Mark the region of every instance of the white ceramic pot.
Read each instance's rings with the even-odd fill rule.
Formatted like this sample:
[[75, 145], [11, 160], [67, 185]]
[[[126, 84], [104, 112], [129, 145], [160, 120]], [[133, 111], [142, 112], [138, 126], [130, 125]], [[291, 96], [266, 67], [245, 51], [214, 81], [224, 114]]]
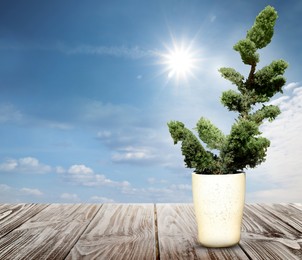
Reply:
[[245, 173], [218, 175], [205, 175], [193, 173], [192, 176], [192, 186], [194, 207], [195, 211], [198, 228], [198, 240], [203, 246], [210, 247], [227, 247], [232, 246], [238, 243], [240, 239], [241, 227], [245, 197]]

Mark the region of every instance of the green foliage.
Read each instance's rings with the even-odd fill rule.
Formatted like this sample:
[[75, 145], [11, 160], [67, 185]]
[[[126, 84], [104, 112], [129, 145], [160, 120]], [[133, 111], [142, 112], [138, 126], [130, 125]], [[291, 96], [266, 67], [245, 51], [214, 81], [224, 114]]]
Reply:
[[260, 109], [255, 112], [255, 113], [251, 115], [250, 119], [256, 123], [259, 124], [261, 124], [264, 119], [268, 119], [271, 123], [281, 112], [278, 106], [270, 105], [268, 106], [264, 106]]
[[243, 119], [238, 122], [234, 124], [228, 137], [227, 143], [221, 152], [222, 157], [226, 156], [228, 158], [228, 162], [226, 163], [225, 168], [229, 169], [233, 172], [238, 170], [242, 170], [247, 167], [253, 168], [257, 165], [264, 161], [264, 158], [266, 154], [266, 151], [270, 143], [268, 139], [261, 137], [257, 137], [260, 133], [258, 128], [258, 124], [253, 121]]
[[224, 106], [225, 106], [231, 111], [235, 111], [242, 112], [243, 110], [243, 95], [233, 90], [229, 90], [222, 93], [221, 102]]
[[244, 85], [244, 76], [242, 75], [234, 69], [232, 68], [220, 68], [219, 71], [224, 78], [227, 79], [237, 86], [239, 89], [243, 87]]
[[174, 145], [181, 141], [181, 148], [185, 163], [187, 168], [195, 168], [197, 172], [209, 173], [218, 172], [218, 167], [216, 166], [215, 155], [205, 150], [197, 138], [189, 129], [185, 128], [184, 124], [178, 121], [169, 121], [168, 125], [170, 133], [174, 141]]
[[[202, 117], [198, 122], [196, 127], [200, 140], [206, 144], [207, 149], [219, 151], [218, 155], [206, 150], [196, 136], [180, 122], [176, 121], [172, 121], [168, 123], [169, 130], [175, 144], [181, 141], [181, 149], [187, 167], [195, 169], [195, 173], [210, 174], [226, 174], [239, 172], [247, 168], [253, 168], [265, 161], [266, 153], [270, 144], [269, 140], [261, 136], [259, 128], [265, 119], [272, 121], [281, 113], [280, 109], [276, 106], [263, 104], [268, 101], [277, 93], [282, 92], [282, 88], [286, 81], [283, 75], [288, 65], [284, 60], [277, 60], [257, 71], [256, 67], [259, 60], [259, 55], [256, 51], [266, 46], [271, 42], [274, 31], [274, 27], [277, 17], [277, 13], [272, 6], [268, 6], [257, 16], [254, 24], [247, 34], [246, 38], [239, 41], [234, 45], [234, 50], [238, 51], [244, 64], [250, 65], [250, 71], [247, 79], [233, 68], [221, 68], [219, 71], [224, 78], [228, 80], [233, 84], [237, 86], [238, 91], [234, 90], [223, 91], [221, 98], [221, 103], [230, 110], [238, 113], [238, 117], [232, 127], [229, 135], [225, 135], [207, 119]], [[254, 109], [255, 105], [262, 104], [262, 108]]]
[[237, 44], [235, 44], [233, 48], [240, 53], [243, 63], [249, 65], [253, 65], [259, 62], [259, 55], [260, 54], [256, 53], [257, 49], [255, 43], [249, 39], [242, 39], [244, 40], [240, 40]]
[[276, 20], [278, 17], [277, 13], [273, 7], [269, 6], [268, 6], [256, 17], [255, 22], [251, 29], [247, 32], [247, 38], [254, 42], [257, 49], [260, 49], [266, 46], [270, 43], [274, 33], [274, 28]]
[[286, 81], [286, 79], [282, 76], [288, 66], [287, 62], [286, 62], [282, 60], [276, 60], [278, 61], [274, 61], [269, 65], [264, 67], [260, 70], [255, 73], [254, 77], [254, 81], [252, 86], [255, 90], [256, 94], [270, 98], [276, 94], [278, 92], [282, 92], [282, 88], [284, 85]]
[[198, 121], [196, 130], [197, 129], [199, 136], [199, 137], [203, 142], [207, 144], [207, 148], [212, 149], [216, 149], [220, 150], [225, 142], [225, 137], [223, 133], [215, 126], [208, 120], [204, 118], [202, 118]]

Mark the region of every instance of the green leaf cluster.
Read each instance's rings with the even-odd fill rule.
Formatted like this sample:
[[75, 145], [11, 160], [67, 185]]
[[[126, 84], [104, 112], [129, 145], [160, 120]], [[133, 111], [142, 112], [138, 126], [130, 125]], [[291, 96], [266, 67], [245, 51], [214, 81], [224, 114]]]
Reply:
[[[260, 58], [257, 50], [263, 48], [269, 44], [273, 36], [275, 23], [278, 16], [274, 8], [268, 5], [256, 18], [255, 23], [247, 33], [246, 38], [238, 41], [234, 46], [234, 50], [239, 52], [241, 58], [243, 63], [250, 66], [250, 70], [249, 74], [246, 78], [233, 68], [224, 68], [218, 69], [222, 77], [228, 80], [237, 87], [237, 90], [228, 90], [222, 93], [221, 102], [229, 111], [233, 111], [238, 113], [238, 117], [232, 127], [230, 132], [227, 136], [207, 119], [203, 117], [198, 121], [195, 130], [197, 131], [199, 139], [195, 136], [191, 130], [187, 129], [183, 123], [178, 121], [170, 121], [168, 124], [169, 130], [175, 144], [181, 141], [181, 148], [185, 163], [187, 167], [195, 169], [195, 173], [208, 174], [226, 174], [240, 172], [247, 168], [253, 168], [265, 161], [266, 154], [267, 150], [270, 145], [270, 141], [261, 135], [259, 128], [265, 119], [272, 121], [280, 114], [280, 110], [277, 106], [264, 104], [268, 101], [278, 92], [282, 93], [282, 88], [285, 84], [286, 80], [283, 75], [288, 65], [284, 60], [277, 60], [266, 66], [256, 71], [256, 67], [259, 62]], [[262, 107], [256, 110], [255, 106], [262, 103]], [[200, 140], [206, 145], [206, 150]]]

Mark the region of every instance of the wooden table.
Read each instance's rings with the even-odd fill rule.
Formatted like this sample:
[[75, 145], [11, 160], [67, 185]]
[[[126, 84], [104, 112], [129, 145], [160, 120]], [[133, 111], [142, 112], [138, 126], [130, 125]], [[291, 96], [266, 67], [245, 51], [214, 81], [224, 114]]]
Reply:
[[241, 240], [239, 245], [230, 248], [212, 249], [203, 247], [198, 244], [195, 217], [192, 204], [36, 204], [0, 204], [0, 259], [105, 259], [195, 259], [272, 259], [277, 260], [302, 259], [302, 204], [297, 203], [289, 204], [249, 204], [245, 206]]

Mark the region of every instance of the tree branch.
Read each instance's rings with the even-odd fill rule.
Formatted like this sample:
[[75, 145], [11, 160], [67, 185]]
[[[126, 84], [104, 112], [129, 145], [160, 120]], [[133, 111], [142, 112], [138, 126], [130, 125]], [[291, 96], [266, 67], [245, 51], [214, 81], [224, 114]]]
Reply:
[[247, 86], [252, 86], [254, 82], [254, 77], [256, 69], [256, 63], [253, 63], [251, 66], [251, 67], [247, 81]]

